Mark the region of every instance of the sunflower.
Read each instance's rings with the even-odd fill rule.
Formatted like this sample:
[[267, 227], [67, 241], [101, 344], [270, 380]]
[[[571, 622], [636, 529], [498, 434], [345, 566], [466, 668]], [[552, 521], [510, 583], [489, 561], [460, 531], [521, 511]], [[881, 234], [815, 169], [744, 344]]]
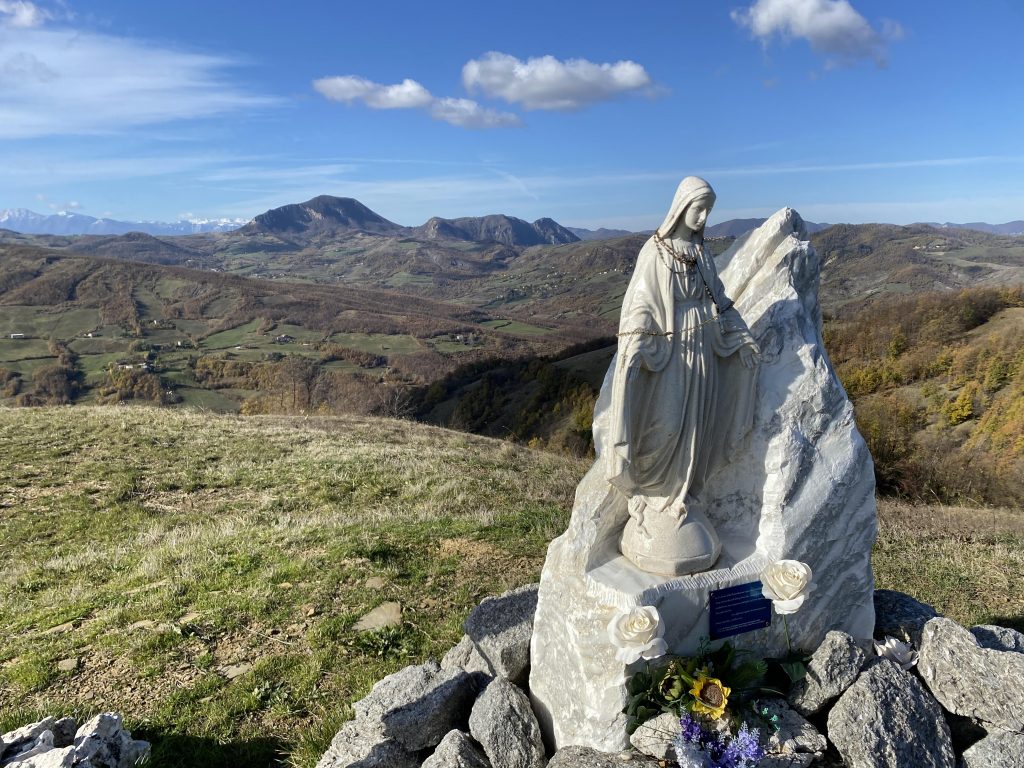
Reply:
[[693, 712], [700, 714], [704, 714], [714, 719], [721, 718], [727, 705], [731, 689], [723, 686], [719, 679], [709, 677], [706, 672], [702, 671], [695, 682], [693, 688], [688, 692], [694, 697]]

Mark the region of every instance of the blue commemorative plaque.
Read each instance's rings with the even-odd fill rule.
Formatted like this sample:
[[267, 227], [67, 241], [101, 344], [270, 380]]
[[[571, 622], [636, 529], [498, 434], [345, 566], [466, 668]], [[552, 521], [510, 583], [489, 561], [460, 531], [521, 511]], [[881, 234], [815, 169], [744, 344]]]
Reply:
[[762, 582], [757, 581], [716, 590], [710, 591], [710, 640], [716, 640], [767, 627], [771, 625], [771, 601], [762, 596]]

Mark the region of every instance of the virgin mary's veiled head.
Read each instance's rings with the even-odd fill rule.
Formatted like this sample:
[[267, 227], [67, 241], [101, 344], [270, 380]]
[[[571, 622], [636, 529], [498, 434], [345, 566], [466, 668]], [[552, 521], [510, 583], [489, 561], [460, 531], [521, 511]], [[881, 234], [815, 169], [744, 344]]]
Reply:
[[706, 180], [695, 176], [688, 176], [681, 181], [677, 189], [667, 216], [657, 231], [661, 237], [668, 237], [677, 226], [688, 206], [698, 199], [706, 199], [706, 206], [709, 211], [716, 199], [715, 191]]

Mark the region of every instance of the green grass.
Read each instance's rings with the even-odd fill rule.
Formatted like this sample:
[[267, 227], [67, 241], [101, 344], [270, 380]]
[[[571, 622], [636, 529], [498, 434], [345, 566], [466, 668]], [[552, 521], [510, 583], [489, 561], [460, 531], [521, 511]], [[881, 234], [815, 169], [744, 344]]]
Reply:
[[[479, 599], [537, 579], [548, 541], [564, 529], [574, 489], [588, 462], [407, 422], [365, 418], [250, 418], [182, 410], [128, 407], [0, 410], [0, 601], [0, 724], [9, 727], [42, 713], [86, 716], [105, 709], [124, 712], [133, 733], [154, 743], [154, 766], [314, 765], [356, 700], [379, 678], [405, 665], [441, 655], [460, 638], [462, 620]], [[996, 622], [1024, 629], [1024, 524], [1017, 513], [882, 504], [875, 567], [877, 585], [908, 592], [962, 623]], [[361, 615], [391, 599], [404, 605], [401, 627], [361, 635], [351, 629]], [[75, 672], [58, 671], [59, 660], [79, 658]], [[225, 669], [242, 664], [249, 670], [230, 680]], [[365, 586], [370, 577], [384, 578], [382, 590]]]
[[384, 356], [410, 354], [422, 349], [420, 342], [410, 335], [398, 334], [394, 335], [355, 333], [335, 333], [330, 337], [330, 341], [339, 345], [365, 352]]
[[541, 336], [550, 333], [551, 329], [545, 328], [516, 321], [508, 320], [494, 319], [481, 322], [481, 325], [500, 332], [518, 336]]
[[257, 319], [245, 324], [207, 336], [203, 341], [203, 347], [210, 349], [225, 349], [258, 339], [262, 342], [269, 340], [256, 333], [261, 321]]
[[0, 337], [8, 338], [11, 333], [22, 333], [43, 338], [53, 337], [63, 339], [74, 338], [94, 329], [100, 322], [99, 310], [90, 308], [48, 307], [8, 305], [0, 307]]
[[[73, 409], [3, 409], [0, 414], [0, 556], [7, 565], [0, 579], [0, 709], [92, 712], [109, 709], [125, 712], [133, 732], [154, 742], [154, 765], [266, 765], [273, 761], [312, 766], [355, 700], [390, 670], [440, 654], [458, 640], [465, 615], [482, 597], [537, 579], [547, 541], [563, 529], [573, 487], [585, 468], [581, 463], [495, 441], [402, 422], [357, 418], [309, 419], [243, 418], [164, 409], [77, 407]], [[378, 634], [360, 635], [351, 628], [364, 612], [389, 599], [403, 603], [404, 625]], [[228, 681], [221, 670], [240, 662], [253, 665], [244, 675]], [[78, 671], [57, 672], [58, 660], [81, 658]], [[364, 586], [370, 576], [383, 576], [386, 586], [377, 592]]]

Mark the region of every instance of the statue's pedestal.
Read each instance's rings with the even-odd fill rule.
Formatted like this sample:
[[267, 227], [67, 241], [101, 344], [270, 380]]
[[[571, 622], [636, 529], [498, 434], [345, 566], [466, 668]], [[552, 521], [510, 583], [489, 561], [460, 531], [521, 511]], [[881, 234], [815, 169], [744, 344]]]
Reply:
[[[758, 580], [767, 559], [750, 550], [749, 542], [723, 540], [723, 554], [714, 570], [682, 577], [666, 577], [641, 571], [622, 555], [614, 556], [581, 578], [568, 580], [559, 576], [556, 588], [552, 572], [562, 570], [562, 539], [557, 539], [549, 549], [539, 598], [532, 645], [531, 696], [543, 730], [555, 747], [578, 744], [605, 751], [616, 751], [629, 747], [624, 710], [627, 702], [627, 679], [646, 665], [643, 660], [627, 666], [615, 658], [616, 649], [609, 640], [608, 623], [619, 613], [637, 605], [655, 605], [666, 627], [665, 640], [670, 654], [693, 655], [709, 635], [709, 599], [712, 591]], [[779, 655], [786, 648], [780, 625], [733, 637], [734, 644], [758, 651], [760, 655]]]

